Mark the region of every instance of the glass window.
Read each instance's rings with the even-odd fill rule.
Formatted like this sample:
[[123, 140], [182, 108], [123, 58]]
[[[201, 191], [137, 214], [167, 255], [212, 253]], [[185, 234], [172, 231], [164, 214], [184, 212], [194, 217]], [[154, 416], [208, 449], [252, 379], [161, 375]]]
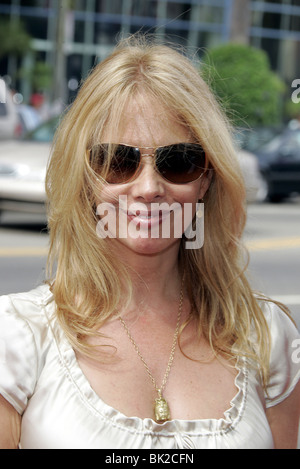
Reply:
[[122, 6], [123, 0], [98, 0], [96, 8], [97, 8], [97, 12], [104, 13], [106, 13], [121, 14], [122, 10]]
[[271, 67], [273, 70], [277, 70], [278, 68], [279, 53], [280, 47], [280, 40], [276, 39], [268, 38], [262, 38], [261, 41], [261, 49], [265, 50], [267, 53], [270, 61]]
[[[75, 22], [74, 37], [74, 42], [84, 43], [84, 34], [85, 22], [80, 20], [76, 20]], [[92, 26], [92, 23], [91, 24]]]
[[[47, 8], [51, 7], [51, 0], [19, 0], [20, 6], [23, 7], [30, 7]], [[10, 3], [12, 3], [11, 0]]]
[[188, 31], [187, 30], [166, 28], [165, 31], [166, 39], [171, 42], [185, 46], [187, 46], [188, 35]]
[[29, 33], [32, 37], [39, 39], [47, 39], [47, 34], [48, 18], [46, 17], [41, 17], [35, 16], [37, 17], [23, 15], [22, 17], [21, 15], [21, 20], [25, 27], [25, 28]]
[[146, 25], [140, 26], [135, 25], [130, 27], [130, 33], [133, 34], [140, 32], [141, 34], [146, 33], [150, 31], [152, 34], [154, 30], [153, 29], [151, 26], [144, 26]]
[[132, 15], [137, 16], [143, 16], [156, 17], [157, 13], [157, 3], [159, 3], [155, 0], [142, 1], [138, 0], [132, 0]]
[[170, 20], [175, 19], [186, 21], [190, 20], [190, 14], [191, 10], [190, 5], [180, 3], [168, 2], [167, 7], [167, 16]]
[[263, 16], [262, 25], [262, 27], [266, 28], [275, 29], [280, 29], [281, 21], [281, 16], [283, 16], [279, 13], [275, 13], [265, 12]]
[[291, 17], [291, 23], [290, 27], [291, 31], [294, 31], [299, 32], [300, 30], [300, 13], [299, 16], [293, 15]]
[[96, 23], [95, 26], [95, 43], [97, 44], [104, 45], [108, 45], [115, 44], [116, 42], [116, 36], [120, 33], [121, 29], [121, 24], [119, 23]]
[[211, 32], [201, 31], [198, 36], [198, 40], [197, 47], [202, 48], [202, 50], [199, 50], [200, 55], [204, 50], [204, 48], [208, 48], [217, 46], [222, 43], [222, 38], [220, 34]]
[[73, 0], [74, 8], [75, 10], [80, 11], [84, 11], [86, 8], [86, 0]]

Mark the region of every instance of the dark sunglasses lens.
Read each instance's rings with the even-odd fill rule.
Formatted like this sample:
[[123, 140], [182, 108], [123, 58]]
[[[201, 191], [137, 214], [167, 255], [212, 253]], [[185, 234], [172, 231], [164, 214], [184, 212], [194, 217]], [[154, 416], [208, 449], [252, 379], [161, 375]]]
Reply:
[[157, 149], [157, 154], [156, 165], [159, 172], [163, 177], [171, 182], [181, 184], [191, 182], [199, 178], [205, 170], [205, 153], [201, 145], [195, 144], [177, 144]]
[[136, 148], [123, 145], [116, 145], [100, 144], [102, 145], [97, 145], [91, 149], [91, 166], [95, 172], [103, 177], [105, 181], [111, 184], [121, 184], [130, 180], [134, 175], [139, 165], [139, 152]]

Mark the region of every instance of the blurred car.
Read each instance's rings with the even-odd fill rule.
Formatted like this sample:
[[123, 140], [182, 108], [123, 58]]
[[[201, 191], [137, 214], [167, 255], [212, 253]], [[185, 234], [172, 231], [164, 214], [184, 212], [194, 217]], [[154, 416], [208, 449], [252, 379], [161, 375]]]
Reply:
[[17, 112], [19, 117], [20, 131], [20, 136], [24, 136], [29, 132], [33, 130], [39, 126], [42, 122], [41, 116], [39, 114], [36, 110], [36, 109], [31, 106], [23, 104], [21, 104], [17, 106]]
[[256, 157], [256, 155], [248, 151], [242, 149], [237, 152], [238, 159], [244, 179], [246, 190], [246, 198], [248, 203], [261, 202], [266, 199], [267, 191], [267, 187], [265, 181], [262, 176], [260, 172], [258, 160]]
[[4, 102], [0, 102], [0, 140], [11, 139], [18, 136], [20, 131], [18, 114], [17, 111], [17, 105], [13, 101], [12, 94], [10, 90], [6, 88], [4, 95]]
[[294, 193], [300, 193], [300, 126], [298, 127], [289, 127], [261, 148], [256, 154], [258, 159], [260, 171], [266, 183], [268, 199], [273, 202], [279, 202], [288, 197]]
[[30, 213], [44, 213], [46, 196], [45, 193], [45, 178], [47, 162], [50, 154], [51, 144], [60, 117], [56, 117], [44, 123], [28, 134], [24, 139], [7, 141], [0, 142], [0, 212], [4, 210], [15, 211], [22, 211]]
[[236, 128], [235, 130], [234, 137], [239, 147], [245, 150], [255, 154], [261, 147], [269, 142], [279, 134], [282, 132], [283, 128], [282, 126], [260, 126], [262, 127], [246, 128]]
[[247, 202], [263, 202], [267, 199], [268, 189], [267, 182], [261, 173], [258, 159], [256, 154], [258, 150], [270, 141], [282, 131], [282, 126], [264, 126], [266, 127], [244, 128], [236, 128], [233, 135], [238, 151], [238, 156], [245, 182], [247, 198]]

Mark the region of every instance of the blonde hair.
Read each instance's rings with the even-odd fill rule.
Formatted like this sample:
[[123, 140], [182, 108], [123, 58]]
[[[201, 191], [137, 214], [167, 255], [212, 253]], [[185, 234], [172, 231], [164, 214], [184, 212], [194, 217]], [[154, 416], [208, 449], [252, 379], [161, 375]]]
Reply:
[[[49, 211], [50, 247], [49, 256], [50, 276], [56, 264], [56, 273], [52, 288], [57, 307], [57, 318], [75, 348], [87, 353], [86, 337], [92, 335], [114, 314], [126, 289], [130, 300], [131, 283], [128, 269], [122, 265], [106, 242], [97, 236], [95, 206], [98, 183], [87, 161], [86, 152], [94, 143], [99, 143], [104, 127], [118, 128], [127, 102], [140, 91], [157, 100], [183, 124], [203, 146], [213, 169], [213, 176], [210, 187], [205, 196], [205, 240], [203, 248], [195, 250], [185, 249], [182, 239], [180, 251], [180, 262], [185, 271], [186, 281], [193, 316], [198, 322], [199, 333], [203, 333], [215, 351], [233, 358], [247, 355], [257, 363], [266, 382], [268, 371], [269, 350], [268, 331], [264, 316], [244, 274], [246, 266], [245, 251], [240, 241], [245, 223], [245, 189], [232, 142], [230, 126], [211, 92], [190, 60], [173, 48], [137, 37], [121, 43], [109, 57], [95, 67], [81, 88], [75, 101], [61, 123], [55, 138], [51, 160], [48, 168], [46, 181]], [[253, 348], [249, 337], [255, 328], [257, 349]]]

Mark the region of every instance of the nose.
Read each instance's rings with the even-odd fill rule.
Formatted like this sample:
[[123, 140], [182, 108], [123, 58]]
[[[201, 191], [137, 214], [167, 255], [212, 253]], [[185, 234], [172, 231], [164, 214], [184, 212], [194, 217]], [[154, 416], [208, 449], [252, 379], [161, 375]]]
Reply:
[[154, 166], [153, 157], [144, 155], [142, 158], [140, 170], [138, 175], [133, 182], [132, 195], [137, 199], [142, 199], [146, 202], [150, 202], [163, 196], [165, 192], [165, 186], [164, 181], [156, 171]]

